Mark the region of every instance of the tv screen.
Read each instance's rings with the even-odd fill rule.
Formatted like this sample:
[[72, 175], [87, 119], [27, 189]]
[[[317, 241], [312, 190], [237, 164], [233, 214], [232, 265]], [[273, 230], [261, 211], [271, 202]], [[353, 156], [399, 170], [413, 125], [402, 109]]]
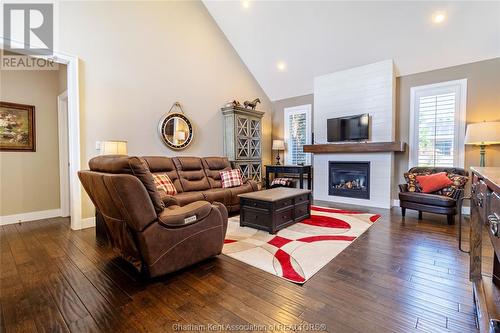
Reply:
[[369, 140], [369, 114], [362, 114], [360, 115], [337, 118], [332, 118], [327, 120], [327, 141], [330, 142], [349, 141]]

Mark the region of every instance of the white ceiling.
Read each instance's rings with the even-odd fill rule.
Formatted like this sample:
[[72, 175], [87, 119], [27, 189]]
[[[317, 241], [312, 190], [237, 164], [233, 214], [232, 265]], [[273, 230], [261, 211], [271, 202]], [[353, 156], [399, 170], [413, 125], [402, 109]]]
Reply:
[[[204, 1], [205, 6], [271, 100], [275, 100], [313, 93], [313, 77], [387, 59], [394, 59], [398, 75], [405, 75], [492, 58], [500, 57], [500, 2], [373, 2], [299, 1], [249, 1], [249, 7], [245, 9], [242, 1]], [[444, 23], [437, 25], [432, 22], [432, 15], [437, 11], [445, 11], [447, 18]], [[287, 68], [282, 72], [276, 68], [279, 61], [285, 61]]]

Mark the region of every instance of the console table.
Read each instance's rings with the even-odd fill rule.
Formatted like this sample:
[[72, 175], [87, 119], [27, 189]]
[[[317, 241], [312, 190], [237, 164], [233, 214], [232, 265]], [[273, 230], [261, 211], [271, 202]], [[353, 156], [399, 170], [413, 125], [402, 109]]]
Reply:
[[300, 189], [303, 189], [304, 174], [307, 174], [308, 188], [310, 191], [311, 189], [312, 170], [311, 165], [303, 165], [305, 166], [297, 165], [266, 165], [266, 177], [265, 175], [266, 188], [270, 188], [269, 175], [270, 173], [274, 173], [276, 178], [278, 173], [295, 174], [299, 174], [299, 183]]

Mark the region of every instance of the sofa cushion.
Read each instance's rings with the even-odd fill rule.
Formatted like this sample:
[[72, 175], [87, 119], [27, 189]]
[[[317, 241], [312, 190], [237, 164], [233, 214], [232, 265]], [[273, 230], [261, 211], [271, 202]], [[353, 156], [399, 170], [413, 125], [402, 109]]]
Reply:
[[173, 160], [177, 170], [182, 188], [183, 192], [196, 191], [200, 191], [209, 189], [210, 185], [207, 178], [203, 167], [201, 158], [195, 157], [174, 157]]
[[449, 186], [454, 183], [450, 180], [445, 172], [438, 172], [438, 173], [427, 175], [421, 175], [415, 176], [421, 188], [423, 193], [430, 193], [435, 192]]
[[221, 188], [222, 186], [221, 182], [220, 171], [227, 171], [232, 169], [229, 161], [227, 157], [206, 157], [202, 158], [203, 166], [211, 188]]
[[201, 191], [193, 191], [191, 192], [183, 192], [178, 194], [174, 197], [181, 206], [197, 201], [205, 200], [205, 197]]
[[237, 187], [243, 185], [243, 181], [241, 173], [242, 172], [238, 169], [233, 169], [231, 170], [225, 171], [221, 171], [220, 174], [221, 178], [222, 188], [226, 188]]
[[408, 201], [427, 205], [445, 207], [451, 207], [455, 206], [456, 202], [455, 200], [447, 196], [438, 195], [434, 194], [421, 193], [411, 192], [400, 192], [399, 197], [400, 201]]
[[153, 177], [144, 159], [137, 157], [132, 157], [124, 155], [103, 155], [92, 158], [89, 162], [90, 171], [118, 174], [122, 173], [131, 174], [138, 178], [142, 183], [146, 189], [150, 197], [156, 212], [158, 213], [162, 211], [165, 207], [154, 182]]
[[407, 190], [410, 192], [422, 192], [422, 190], [418, 182], [416, 177], [418, 176], [425, 175], [429, 175], [431, 171], [423, 171], [419, 172], [408, 172], [404, 174], [404, 177], [406, 181], [407, 185]]
[[231, 193], [229, 189], [218, 188], [214, 188], [212, 189], [206, 190], [202, 192], [205, 197], [205, 201], [206, 200], [212, 203], [213, 202], [219, 202], [227, 206], [231, 204]]
[[171, 180], [175, 187], [178, 193], [182, 192], [182, 187], [180, 182], [178, 173], [172, 158], [160, 156], [146, 156], [142, 158], [146, 161], [151, 173], [166, 173]]

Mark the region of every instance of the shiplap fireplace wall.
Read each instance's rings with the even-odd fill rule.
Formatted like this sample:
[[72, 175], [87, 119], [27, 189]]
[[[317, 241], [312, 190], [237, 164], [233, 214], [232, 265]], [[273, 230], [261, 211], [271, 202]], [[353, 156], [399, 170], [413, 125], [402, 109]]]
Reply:
[[[315, 144], [327, 143], [327, 119], [331, 118], [368, 113], [370, 117], [370, 142], [394, 141], [395, 137], [395, 74], [392, 60], [384, 61], [316, 77], [314, 81], [314, 130]], [[385, 208], [391, 208], [391, 192], [394, 152], [382, 152], [380, 153], [352, 153], [318, 154], [314, 155], [314, 199], [335, 202]], [[370, 199], [349, 198], [329, 195], [328, 181], [330, 161], [353, 161], [370, 161]]]

